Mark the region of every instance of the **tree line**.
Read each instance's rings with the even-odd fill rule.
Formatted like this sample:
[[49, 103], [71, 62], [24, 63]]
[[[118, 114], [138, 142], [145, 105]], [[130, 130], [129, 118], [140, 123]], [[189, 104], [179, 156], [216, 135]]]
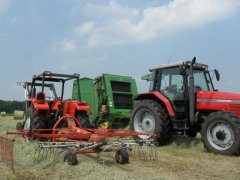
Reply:
[[14, 111], [15, 110], [25, 111], [25, 101], [8, 101], [0, 100], [0, 112], [5, 112], [9, 114], [12, 114]]

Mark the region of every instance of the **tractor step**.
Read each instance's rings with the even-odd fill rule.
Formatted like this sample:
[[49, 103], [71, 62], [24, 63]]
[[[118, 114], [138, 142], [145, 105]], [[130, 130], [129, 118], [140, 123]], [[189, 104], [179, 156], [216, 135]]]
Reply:
[[186, 130], [189, 128], [185, 129], [179, 129], [170, 133], [171, 136], [174, 137], [188, 137], [188, 135], [186, 135]]
[[177, 127], [175, 128], [174, 126], [173, 130], [188, 130], [190, 128], [188, 127]]
[[187, 119], [172, 119], [173, 126], [173, 130], [178, 130], [182, 131], [190, 129], [187, 127]]
[[187, 135], [172, 135], [172, 137], [177, 138], [185, 138], [190, 136]]

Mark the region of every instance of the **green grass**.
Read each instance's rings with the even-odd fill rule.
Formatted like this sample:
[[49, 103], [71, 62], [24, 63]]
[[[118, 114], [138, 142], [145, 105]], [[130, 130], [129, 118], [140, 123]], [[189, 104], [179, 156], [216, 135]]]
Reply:
[[[14, 157], [16, 162], [15, 171], [14, 175], [0, 160], [0, 179], [46, 179], [140, 179], [215, 179], [239, 179], [240, 175], [239, 166], [240, 168], [240, 157], [233, 157], [218, 155], [206, 152], [200, 140], [200, 136], [198, 134], [197, 138], [182, 138], [174, 139], [171, 144], [157, 148], [158, 160], [156, 161], [141, 161], [136, 154], [130, 157], [130, 163], [126, 165], [122, 165], [116, 164], [113, 158], [106, 161], [104, 165], [98, 162], [95, 155], [78, 155], [79, 164], [76, 166], [69, 166], [64, 163], [62, 158], [59, 156], [53, 162], [52, 159], [44, 161], [40, 164], [33, 161], [36, 143], [26, 141], [19, 136], [13, 136], [15, 139]], [[0, 133], [3, 134], [8, 130], [14, 130], [17, 122], [19, 122], [10, 117], [0, 117]]]

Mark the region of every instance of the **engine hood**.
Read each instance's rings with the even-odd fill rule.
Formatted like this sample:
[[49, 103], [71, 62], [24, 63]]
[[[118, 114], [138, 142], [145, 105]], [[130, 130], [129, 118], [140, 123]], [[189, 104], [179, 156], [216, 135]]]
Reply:
[[229, 93], [225, 92], [207, 91], [199, 91], [198, 90], [197, 95], [196, 109], [200, 111], [202, 110], [213, 111], [223, 111], [230, 112], [240, 117], [240, 94]]
[[223, 100], [223, 101], [225, 100], [231, 102], [238, 102], [238, 100], [240, 104], [240, 94], [229, 93], [225, 92], [211, 91], [198, 91], [197, 94], [197, 99], [207, 100], [211, 101], [212, 100], [219, 100], [219, 101]]

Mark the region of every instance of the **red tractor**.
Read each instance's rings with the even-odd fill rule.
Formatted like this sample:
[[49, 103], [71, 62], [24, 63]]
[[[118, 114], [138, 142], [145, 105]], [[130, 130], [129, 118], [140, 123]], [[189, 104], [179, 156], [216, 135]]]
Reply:
[[[91, 126], [88, 115], [90, 111], [89, 107], [85, 101], [81, 101], [80, 94], [80, 88], [78, 88], [78, 100], [63, 100], [65, 85], [66, 81], [72, 80], [76, 80], [79, 86], [79, 79], [80, 75], [78, 74], [69, 75], [52, 73], [48, 71], [46, 71], [41, 74], [33, 77], [32, 82], [26, 82], [22, 85], [25, 89], [26, 101], [26, 115], [25, 119], [23, 123], [18, 123], [16, 129], [18, 130], [25, 129], [23, 130], [42, 129], [52, 129], [57, 120], [65, 115], [69, 115], [74, 117], [78, 119], [82, 126], [86, 128], [90, 128]], [[62, 96], [58, 97], [54, 85], [58, 83], [62, 84], [59, 89], [61, 89], [61, 95]], [[64, 126], [64, 124], [61, 125]]]
[[[193, 60], [174, 64], [161, 65], [150, 69], [151, 74], [144, 76], [143, 79], [151, 82], [150, 88], [149, 92], [137, 95], [136, 100], [140, 100], [139, 104], [134, 109], [131, 116], [130, 125], [131, 129], [140, 132], [145, 132], [155, 134], [157, 135], [156, 139], [159, 144], [164, 144], [169, 139], [170, 135], [178, 135], [195, 137], [199, 131], [201, 134], [201, 139], [206, 149], [212, 152], [227, 155], [234, 155], [240, 153], [240, 94], [220, 92], [214, 88], [211, 75], [207, 65], [196, 63], [196, 57]], [[136, 139], [147, 139], [151, 138], [150, 136], [140, 135]], [[214, 70], [215, 75], [217, 80], [220, 80], [220, 76], [217, 70]]]

